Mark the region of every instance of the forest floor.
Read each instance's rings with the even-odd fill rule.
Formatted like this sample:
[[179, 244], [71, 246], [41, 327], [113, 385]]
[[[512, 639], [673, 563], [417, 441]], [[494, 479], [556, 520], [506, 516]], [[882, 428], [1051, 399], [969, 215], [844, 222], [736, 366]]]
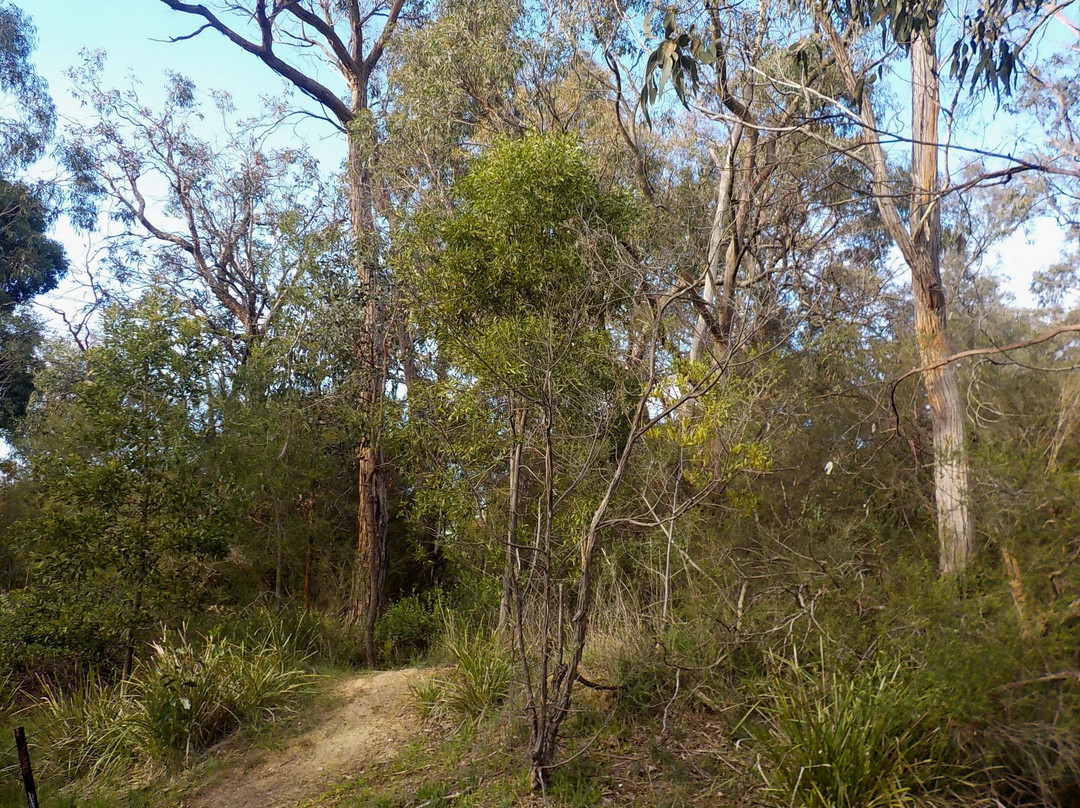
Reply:
[[187, 808], [293, 808], [337, 783], [355, 776], [371, 764], [385, 762], [406, 746], [418, 730], [419, 723], [409, 705], [409, 684], [422, 673], [416, 669], [404, 669], [354, 676], [337, 683], [324, 709], [302, 714], [295, 727], [296, 733], [283, 748], [229, 750], [226, 763], [203, 783], [200, 790], [182, 803]]

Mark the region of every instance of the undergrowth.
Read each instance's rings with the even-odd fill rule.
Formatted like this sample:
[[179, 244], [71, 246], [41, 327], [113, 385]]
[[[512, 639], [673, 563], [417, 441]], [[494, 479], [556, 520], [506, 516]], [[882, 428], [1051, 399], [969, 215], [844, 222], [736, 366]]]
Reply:
[[804, 808], [897, 808], [915, 804], [949, 785], [955, 771], [948, 763], [947, 741], [942, 728], [934, 724], [930, 710], [935, 694], [917, 690], [905, 676], [904, 666], [879, 663], [850, 673], [822, 663], [810, 666], [791, 662], [789, 676], [771, 679], [760, 699], [760, 723], [754, 727], [759, 749], [770, 765], [763, 770], [769, 790], [779, 803]]
[[442, 621], [444, 629], [443, 648], [453, 666], [410, 685], [422, 715], [432, 718], [478, 719], [491, 713], [503, 703], [509, 694], [516, 671], [511, 655], [497, 636], [481, 628], [471, 629], [449, 612], [443, 611]]
[[271, 721], [292, 713], [314, 683], [302, 659], [267, 635], [261, 642], [237, 642], [212, 634], [194, 636], [181, 630], [164, 632], [129, 680], [110, 684], [91, 674], [77, 689], [62, 691], [49, 685], [28, 713], [38, 726], [36, 755], [45, 776], [57, 783], [81, 780], [84, 786], [114, 778], [142, 777], [156, 770], [174, 770], [189, 763], [192, 757], [239, 727]]

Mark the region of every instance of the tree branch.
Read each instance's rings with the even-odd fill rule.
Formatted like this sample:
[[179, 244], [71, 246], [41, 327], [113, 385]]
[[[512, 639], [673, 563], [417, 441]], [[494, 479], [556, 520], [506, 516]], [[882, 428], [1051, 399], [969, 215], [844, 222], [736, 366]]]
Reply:
[[1007, 345], [966, 350], [943, 359], [908, 371], [893, 381], [890, 386], [890, 402], [896, 423], [897, 432], [899, 431], [900, 415], [895, 399], [896, 392], [900, 383], [915, 375], [934, 370], [957, 361], [967, 358], [1006, 353], [1045, 342], [1065, 333], [1080, 333], [1080, 324], [1059, 326], [1039, 336]]
[[335, 56], [341, 63], [345, 71], [352, 75], [358, 75], [360, 67], [353, 59], [346, 45], [340, 38], [332, 25], [300, 4], [299, 0], [291, 0], [282, 6], [282, 8], [304, 23], [315, 29], [325, 40]]
[[270, 27], [272, 20], [264, 15], [256, 15], [262, 36], [262, 43], [252, 42], [229, 27], [204, 5], [173, 0], [161, 0], [166, 6], [175, 11], [201, 17], [207, 22], [200, 31], [208, 27], [213, 28], [243, 50], [257, 57], [280, 76], [291, 83], [304, 94], [326, 107], [333, 113], [344, 129], [354, 117], [352, 109], [333, 91], [278, 57], [272, 50], [272, 32]]
[[364, 60], [365, 75], [369, 75], [373, 71], [379, 60], [392, 33], [404, 5], [404, 0], [394, 0], [382, 31], [379, 37]]
[[1064, 333], [1073, 333], [1080, 332], [1080, 324], [1059, 326], [1037, 337], [998, 347], [990, 347], [966, 350], [943, 359], [908, 371], [896, 379], [892, 384], [893, 388], [901, 382], [914, 375], [934, 370], [957, 361], [975, 356], [998, 354], [1014, 351], [1050, 340]]

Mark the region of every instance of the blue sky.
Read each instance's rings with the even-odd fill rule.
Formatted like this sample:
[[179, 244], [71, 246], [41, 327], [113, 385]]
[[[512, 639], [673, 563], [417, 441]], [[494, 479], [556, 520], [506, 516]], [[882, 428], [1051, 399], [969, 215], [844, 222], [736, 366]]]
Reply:
[[209, 31], [193, 39], [175, 43], [165, 41], [171, 36], [189, 33], [198, 27], [194, 21], [169, 9], [157, 0], [15, 0], [32, 17], [39, 35], [35, 60], [39, 73], [48, 80], [62, 113], [78, 115], [78, 111], [69, 94], [70, 83], [64, 73], [80, 61], [80, 50], [103, 50], [109, 55], [109, 77], [118, 84], [133, 74], [149, 87], [159, 86], [168, 70], [188, 75], [200, 87], [230, 90], [245, 110], [255, 112], [259, 95], [280, 93], [284, 85], [253, 57], [228, 44], [214, 32]]

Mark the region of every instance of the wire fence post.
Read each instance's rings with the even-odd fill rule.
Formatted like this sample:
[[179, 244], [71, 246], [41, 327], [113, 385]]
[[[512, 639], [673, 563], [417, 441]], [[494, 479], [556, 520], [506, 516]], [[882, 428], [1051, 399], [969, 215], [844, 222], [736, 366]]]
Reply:
[[38, 799], [25, 734], [23, 726], [19, 726], [14, 731], [19, 763], [26, 794], [27, 808], [39, 808]]

